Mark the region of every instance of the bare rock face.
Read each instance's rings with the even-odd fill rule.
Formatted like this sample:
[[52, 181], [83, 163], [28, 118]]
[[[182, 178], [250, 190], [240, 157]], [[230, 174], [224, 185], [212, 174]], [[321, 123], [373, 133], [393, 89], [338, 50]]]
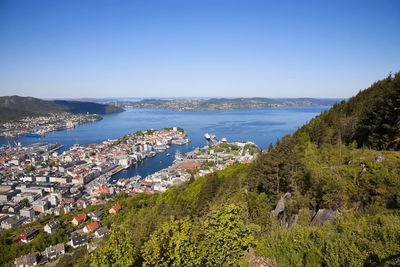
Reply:
[[290, 230], [288, 231], [293, 231], [293, 230], [295, 227], [299, 218], [299, 215], [298, 214], [294, 214], [294, 216], [293, 214], [288, 222], [287, 227]]
[[285, 193], [279, 200], [276, 207], [272, 212], [271, 210], [271, 217], [275, 217], [275, 218], [279, 216], [279, 215], [283, 213], [286, 208], [285, 203], [285, 199], [287, 199], [291, 197], [291, 194], [289, 193]]
[[311, 225], [315, 225], [318, 224], [322, 225], [326, 223], [331, 223], [335, 221], [336, 217], [336, 211], [335, 211], [331, 209], [319, 209], [318, 211], [312, 219], [311, 221]]
[[277, 263], [273, 260], [262, 256], [256, 255], [255, 251], [251, 248], [242, 256], [249, 262], [249, 266], [252, 267], [276, 267], [277, 265]]

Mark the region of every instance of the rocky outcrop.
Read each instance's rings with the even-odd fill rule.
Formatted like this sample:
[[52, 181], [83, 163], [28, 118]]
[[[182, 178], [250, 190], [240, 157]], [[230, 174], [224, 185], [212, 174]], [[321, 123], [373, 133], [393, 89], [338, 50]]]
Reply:
[[335, 221], [337, 213], [337, 211], [330, 209], [319, 209], [318, 211], [312, 219], [311, 221], [311, 225], [322, 225], [326, 223], [331, 223]]
[[289, 193], [285, 193], [279, 200], [274, 210], [271, 211], [271, 217], [275, 217], [275, 218], [282, 214], [285, 210], [286, 209], [285, 200], [291, 197], [291, 194]]
[[287, 229], [288, 227], [289, 231], [293, 231], [293, 230], [295, 227], [299, 218], [299, 215], [297, 214], [295, 214], [291, 216], [287, 224]]
[[243, 258], [244, 258], [249, 262], [249, 266], [252, 267], [273, 267], [277, 266], [277, 265], [276, 261], [262, 256], [256, 255], [255, 251], [251, 248], [244, 254]]

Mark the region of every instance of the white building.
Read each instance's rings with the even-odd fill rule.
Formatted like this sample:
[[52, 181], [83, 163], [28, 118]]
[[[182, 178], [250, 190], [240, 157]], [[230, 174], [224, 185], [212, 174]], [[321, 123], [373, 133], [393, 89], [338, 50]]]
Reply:
[[32, 220], [34, 218], [35, 214], [35, 212], [33, 208], [24, 208], [20, 210], [20, 215], [24, 217], [28, 218]]

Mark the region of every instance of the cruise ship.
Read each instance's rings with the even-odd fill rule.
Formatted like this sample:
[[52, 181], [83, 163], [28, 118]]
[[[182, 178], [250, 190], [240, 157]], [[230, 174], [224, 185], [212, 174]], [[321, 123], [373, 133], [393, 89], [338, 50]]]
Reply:
[[210, 140], [211, 138], [211, 136], [207, 133], [204, 134], [205, 139]]

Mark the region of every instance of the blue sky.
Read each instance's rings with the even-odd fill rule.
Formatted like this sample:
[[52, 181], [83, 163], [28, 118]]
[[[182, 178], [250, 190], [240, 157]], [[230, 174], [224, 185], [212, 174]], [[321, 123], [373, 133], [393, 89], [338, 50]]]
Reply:
[[226, 97], [349, 97], [392, 72], [400, 71], [400, 1], [377, 0], [373, 1], [276, 1], [196, 0], [88, 1], [0, 0], [0, 95], [17, 95], [40, 97], [189, 97], [193, 96]]

